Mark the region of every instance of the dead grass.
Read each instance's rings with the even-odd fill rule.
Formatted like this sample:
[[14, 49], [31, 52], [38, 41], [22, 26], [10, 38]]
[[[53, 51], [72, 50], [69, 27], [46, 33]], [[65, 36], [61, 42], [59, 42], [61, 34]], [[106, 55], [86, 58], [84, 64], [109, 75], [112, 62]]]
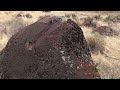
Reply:
[[[105, 48], [104, 49], [105, 43], [104, 38], [101, 38], [101, 36], [96, 34], [92, 35], [94, 36], [88, 38], [87, 40], [90, 47], [91, 52], [94, 53], [100, 53], [98, 52], [102, 53], [103, 53], [103, 52]], [[96, 37], [96, 38], [95, 39], [95, 37]]]

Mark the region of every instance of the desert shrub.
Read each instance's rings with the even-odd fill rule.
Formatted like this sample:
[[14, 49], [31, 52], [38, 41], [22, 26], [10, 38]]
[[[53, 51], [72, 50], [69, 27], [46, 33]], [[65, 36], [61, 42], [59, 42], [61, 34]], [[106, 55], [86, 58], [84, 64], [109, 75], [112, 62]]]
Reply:
[[52, 12], [50, 11], [42, 11], [47, 13], [48, 12]]
[[70, 13], [72, 14], [65, 14], [65, 17], [70, 18], [74, 20], [77, 20], [77, 15], [74, 13]]
[[104, 47], [105, 43], [104, 38], [102, 38], [99, 34], [95, 33], [95, 34], [88, 38], [87, 39], [88, 44], [90, 48], [91, 52], [96, 54], [100, 52], [100, 53], [104, 53], [103, 52], [105, 48]]
[[23, 12], [19, 12], [16, 16], [16, 18], [23, 17], [25, 17], [25, 13]]
[[16, 16], [16, 18], [20, 18], [24, 17], [28, 18], [32, 18], [32, 15], [28, 13], [29, 14], [18, 13]]
[[110, 16], [106, 17], [104, 21], [106, 22], [110, 22], [119, 23], [120, 21], [120, 15], [108, 15]]
[[73, 13], [71, 16], [72, 16], [72, 18], [76, 20], [77, 18], [76, 14]]
[[24, 15], [28, 18], [32, 18], [32, 16], [33, 15], [29, 14]]
[[66, 17], [69, 18], [72, 16], [69, 14], [65, 14]]
[[0, 24], [0, 51], [3, 49], [6, 44], [8, 39], [6, 33], [6, 28], [4, 24]]
[[118, 31], [115, 30], [107, 26], [102, 26], [95, 28], [93, 31], [93, 33], [96, 32], [102, 35], [109, 36], [118, 36], [119, 35]]
[[27, 26], [27, 22], [26, 24], [25, 21], [21, 18], [17, 18], [13, 19], [7, 23], [10, 23], [7, 29], [7, 33], [8, 37], [10, 37], [16, 33], [17, 31], [18, 33], [18, 29], [22, 28], [26, 26]]
[[21, 14], [17, 14], [16, 18], [17, 17], [23, 17], [23, 15]]
[[101, 20], [102, 19], [101, 15], [95, 15], [93, 18], [96, 20]]
[[88, 27], [94, 27], [94, 29], [97, 25], [93, 20], [93, 18], [89, 17], [87, 18], [85, 18], [84, 21], [82, 25]]
[[43, 16], [39, 16], [38, 19], [39, 20], [43, 19], [44, 17], [48, 17], [52, 15], [45, 15]]
[[114, 17], [110, 15], [103, 20], [106, 22], [110, 21], [114, 22]]
[[0, 32], [0, 51], [4, 48], [7, 43], [8, 39], [7, 35], [3, 32]]

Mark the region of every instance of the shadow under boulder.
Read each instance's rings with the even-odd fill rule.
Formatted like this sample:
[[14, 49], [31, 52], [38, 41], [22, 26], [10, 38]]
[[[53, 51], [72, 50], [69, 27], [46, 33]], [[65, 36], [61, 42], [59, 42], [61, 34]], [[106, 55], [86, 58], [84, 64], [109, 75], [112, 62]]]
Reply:
[[50, 16], [42, 19], [24, 28], [11, 37], [3, 51], [3, 56], [1, 62], [1, 78], [4, 79], [96, 79], [100, 78], [100, 77], [92, 60], [91, 57], [90, 51], [81, 29], [75, 22], [69, 19], [66, 21], [62, 21], [62, 19], [58, 17], [55, 16], [51, 17]]

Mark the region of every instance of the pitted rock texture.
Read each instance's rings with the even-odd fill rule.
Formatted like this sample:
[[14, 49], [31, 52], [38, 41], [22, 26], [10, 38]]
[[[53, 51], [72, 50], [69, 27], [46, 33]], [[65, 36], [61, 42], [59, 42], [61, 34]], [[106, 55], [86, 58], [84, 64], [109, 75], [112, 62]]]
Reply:
[[96, 69], [91, 58], [91, 54], [90, 53], [89, 48], [85, 39], [82, 31], [80, 27], [73, 21], [69, 19], [66, 21], [62, 21], [62, 19], [58, 17], [55, 16], [51, 17], [50, 16], [42, 19], [24, 28], [11, 37], [6, 46], [4, 49], [3, 54], [1, 65], [1, 78], [4, 79], [96, 79], [100, 78], [99, 74]]

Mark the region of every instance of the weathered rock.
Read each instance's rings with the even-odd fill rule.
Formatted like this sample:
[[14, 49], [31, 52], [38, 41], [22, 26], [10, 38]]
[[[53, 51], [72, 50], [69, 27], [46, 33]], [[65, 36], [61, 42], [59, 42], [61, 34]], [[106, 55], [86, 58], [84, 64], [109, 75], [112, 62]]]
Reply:
[[120, 33], [107, 26], [101, 26], [96, 28], [92, 31], [94, 32], [98, 32], [100, 35], [111, 36], [118, 36], [119, 34]]
[[98, 73], [92, 61], [90, 53], [89, 48], [85, 39], [83, 33], [81, 29], [76, 23], [69, 19], [66, 21], [62, 21], [62, 19], [54, 16], [55, 17], [46, 17], [36, 22], [35, 23], [24, 28], [14, 35], [11, 38], [5, 48], [3, 52], [2, 62], [1, 65], [2, 69], [1, 71], [2, 75], [2, 79], [93, 79], [100, 78]]

